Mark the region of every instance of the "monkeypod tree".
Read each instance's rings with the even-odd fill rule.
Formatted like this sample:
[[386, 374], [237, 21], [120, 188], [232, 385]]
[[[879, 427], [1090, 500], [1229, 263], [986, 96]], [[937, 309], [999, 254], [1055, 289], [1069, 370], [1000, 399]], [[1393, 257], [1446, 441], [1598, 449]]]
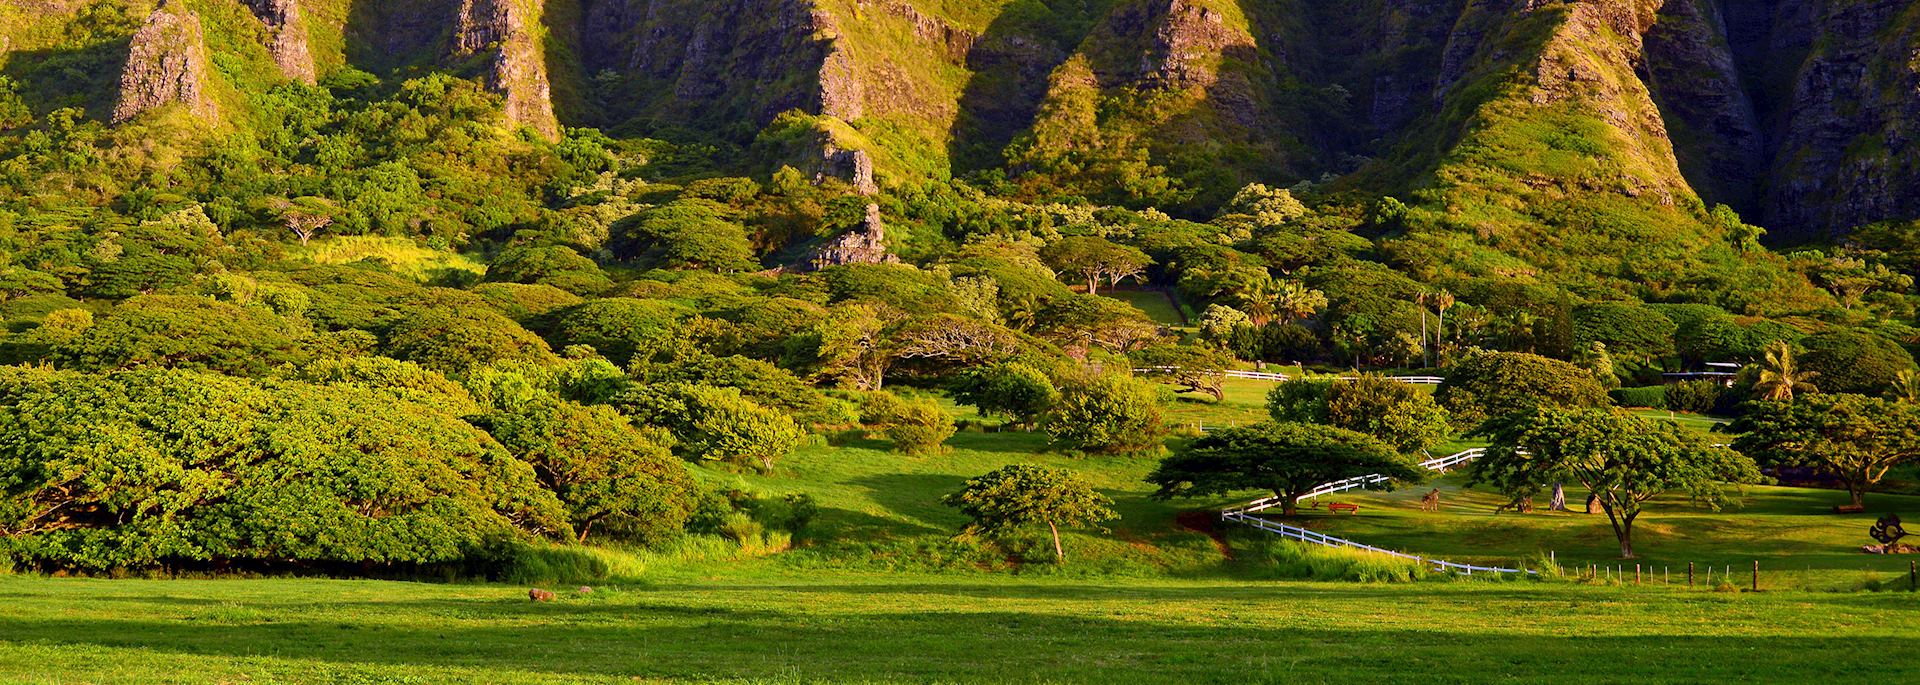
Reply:
[[1050, 244], [1041, 251], [1041, 257], [1050, 267], [1064, 274], [1076, 276], [1086, 283], [1088, 294], [1096, 294], [1101, 280], [1114, 285], [1127, 278], [1144, 273], [1153, 260], [1138, 249], [1118, 244], [1103, 238], [1088, 236], [1069, 236]]
[[1541, 406], [1528, 411], [1503, 415], [1488, 422], [1483, 430], [1491, 442], [1486, 454], [1472, 464], [1468, 486], [1486, 483], [1515, 498], [1536, 495], [1544, 483], [1579, 482], [1594, 494], [1608, 516], [1624, 558], [1633, 558], [1632, 527], [1647, 501], [1669, 491], [1684, 491], [1716, 511], [1724, 502], [1723, 483], [1752, 483], [1762, 479], [1753, 461], [1727, 448], [1712, 446], [1705, 436], [1672, 422], [1640, 418], [1617, 409], [1572, 409]]
[[959, 509], [972, 520], [966, 530], [989, 535], [999, 535], [1032, 525], [1046, 525], [1051, 533], [1057, 560], [1064, 563], [1065, 557], [1059, 533], [1059, 527], [1090, 526], [1119, 517], [1110, 508], [1111, 500], [1098, 492], [1087, 482], [1067, 470], [1016, 463], [969, 480], [962, 490], [943, 497], [943, 503]]
[[1846, 485], [1853, 505], [1863, 505], [1864, 493], [1895, 467], [1920, 460], [1920, 406], [1851, 394], [1809, 394], [1787, 402], [1765, 401], [1748, 403], [1744, 414], [1731, 428], [1739, 434], [1732, 446], [1769, 467], [1808, 467], [1834, 476]]
[[1375, 473], [1400, 482], [1416, 482], [1425, 475], [1419, 465], [1387, 444], [1368, 435], [1336, 427], [1301, 423], [1267, 423], [1212, 431], [1164, 460], [1146, 480], [1158, 487], [1155, 498], [1200, 497], [1249, 490], [1269, 490], [1282, 499], [1283, 513], [1292, 517], [1297, 511], [1296, 500], [1321, 484]]

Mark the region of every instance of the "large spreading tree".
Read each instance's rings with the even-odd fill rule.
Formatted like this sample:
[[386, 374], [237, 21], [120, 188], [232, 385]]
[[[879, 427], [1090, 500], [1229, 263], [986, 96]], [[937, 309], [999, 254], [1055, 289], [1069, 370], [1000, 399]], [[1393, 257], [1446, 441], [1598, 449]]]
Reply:
[[1164, 460], [1147, 479], [1158, 487], [1155, 498], [1209, 496], [1247, 490], [1269, 490], [1282, 499], [1283, 513], [1290, 516], [1297, 512], [1297, 499], [1321, 484], [1375, 473], [1400, 482], [1418, 481], [1425, 473], [1418, 464], [1375, 437], [1336, 427], [1299, 423], [1269, 423], [1212, 431]]
[[1789, 401], [1763, 401], [1747, 404], [1745, 413], [1731, 428], [1739, 434], [1732, 446], [1767, 466], [1812, 468], [1837, 478], [1847, 487], [1853, 505], [1862, 505], [1865, 493], [1895, 467], [1920, 460], [1920, 406], [1851, 394], [1811, 394]]
[[1755, 482], [1762, 478], [1752, 460], [1726, 448], [1713, 446], [1705, 435], [1668, 421], [1641, 418], [1616, 409], [1570, 409], [1542, 406], [1529, 411], [1504, 415], [1489, 422], [1484, 430], [1491, 443], [1485, 456], [1473, 463], [1468, 485], [1485, 483], [1515, 498], [1538, 494], [1544, 484], [1574, 481], [1594, 494], [1607, 515], [1618, 540], [1623, 558], [1633, 558], [1632, 530], [1647, 501], [1668, 491], [1684, 491], [1715, 510], [1724, 503], [1723, 483]]

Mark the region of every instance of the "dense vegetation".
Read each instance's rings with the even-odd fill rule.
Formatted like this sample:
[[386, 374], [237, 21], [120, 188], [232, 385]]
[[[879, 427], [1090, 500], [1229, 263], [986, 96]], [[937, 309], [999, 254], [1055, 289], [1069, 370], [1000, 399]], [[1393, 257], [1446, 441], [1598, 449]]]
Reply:
[[[1824, 390], [1847, 403], [1914, 400], [1914, 264], [1903, 232], [1882, 227], [1821, 248], [1771, 253], [1732, 211], [1687, 200], [1658, 208], [1603, 192], [1505, 213], [1490, 168], [1528, 169], [1531, 135], [1600, 136], [1573, 113], [1523, 124], [1493, 103], [1467, 145], [1439, 160], [1448, 182], [1391, 197], [1378, 185], [1316, 181], [1281, 187], [1256, 161], [1300, 155], [1301, 169], [1327, 164], [1281, 140], [1231, 140], [1172, 166], [1154, 126], [1196, 131], [1219, 112], [1156, 113], [1198, 94], [1086, 93], [1062, 79], [1028, 135], [1006, 137], [1006, 158], [975, 148], [970, 174], [906, 174], [884, 168], [875, 194], [774, 152], [836, 122], [794, 111], [759, 129], [704, 134], [600, 112], [609, 129], [567, 128], [551, 139], [513, 123], [497, 86], [465, 70], [358, 58], [325, 64], [315, 85], [277, 78], [251, 34], [229, 30], [230, 9], [204, 2], [217, 121], [175, 104], [109, 125], [116, 52], [140, 26], [142, 5], [106, 1], [40, 21], [6, 13], [6, 31], [37, 50], [6, 57], [0, 88], [0, 370], [0, 520], [5, 556], [23, 567], [93, 570], [239, 566], [406, 571], [438, 567], [499, 576], [547, 544], [667, 546], [697, 537], [764, 547], [813, 544], [802, 487], [739, 488], [742, 477], [780, 482], [795, 451], [875, 439], [905, 459], [942, 459], [961, 430], [1036, 430], [1048, 452], [1097, 463], [1175, 455], [1154, 477], [1166, 496], [1299, 490], [1323, 479], [1394, 467], [1458, 440], [1497, 435], [1503, 417], [1614, 404], [1753, 416], [1752, 425], [1823, 431], [1768, 402]], [[1351, 377], [1282, 384], [1244, 426], [1185, 443], [1197, 403], [1228, 404], [1227, 369], [1281, 364]], [[1624, 254], [1619, 241], [1678, 225], [1723, 242]], [[1084, 10], [1030, 16], [1062, 40], [1113, 41]], [[1275, 447], [1336, 457], [1278, 479], [1242, 457]], [[1630, 222], [1611, 240], [1553, 243], [1541, 228]], [[1447, 377], [1437, 395], [1355, 371], [1421, 368]], [[1747, 364], [1737, 377], [1647, 389], [1709, 361]], [[1460, 242], [1463, 214], [1489, 214], [1506, 228], [1480, 245]], [[1018, 527], [1102, 522], [1093, 498], [1079, 497], [1076, 516], [1017, 518]], [[979, 543], [1023, 564], [1063, 557], [992, 539]], [[1825, 464], [1777, 440], [1769, 466]], [[1010, 482], [1080, 483], [1074, 473], [1001, 473]], [[1072, 130], [1087, 106], [1110, 113], [1097, 133]], [[1285, 80], [1250, 63], [1226, 63], [1227, 74]], [[1113, 56], [1096, 50], [1062, 69], [1098, 69]], [[1096, 133], [1107, 146], [1077, 158], [1071, 141]], [[1229, 12], [1233, 32], [1275, 20]], [[864, 236], [883, 243], [868, 253], [837, 248]], [[1218, 174], [1205, 161], [1250, 150]], [[1476, 71], [1465, 88], [1484, 92], [1494, 77]], [[1513, 255], [1563, 268], [1514, 269]], [[962, 422], [947, 399], [978, 411]], [[1569, 138], [1546, 157], [1585, 147]]]

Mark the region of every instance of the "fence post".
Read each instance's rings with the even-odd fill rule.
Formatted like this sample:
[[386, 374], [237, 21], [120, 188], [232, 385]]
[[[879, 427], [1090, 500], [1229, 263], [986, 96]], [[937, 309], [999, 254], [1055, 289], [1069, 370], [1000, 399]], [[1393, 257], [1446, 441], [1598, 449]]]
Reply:
[[1753, 561], [1752, 586], [1752, 590], [1758, 592], [1758, 585], [1760, 569], [1760, 563], [1757, 559]]
[[1638, 585], [1642, 583], [1642, 564], [1636, 562], [1636, 579], [1635, 584]]
[[1694, 562], [1689, 562], [1687, 572], [1687, 584], [1690, 589], [1694, 586], [1694, 572], [1695, 574]]
[[1920, 562], [1910, 560], [1910, 590], [1920, 590]]

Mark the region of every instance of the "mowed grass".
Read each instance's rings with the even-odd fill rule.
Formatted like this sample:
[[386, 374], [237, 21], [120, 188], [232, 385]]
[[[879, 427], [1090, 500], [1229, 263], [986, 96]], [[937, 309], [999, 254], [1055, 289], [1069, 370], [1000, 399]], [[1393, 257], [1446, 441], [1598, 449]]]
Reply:
[[1920, 640], [1920, 594], [1727, 593], [1531, 582], [1388, 585], [1145, 579], [1116, 582], [982, 575], [794, 573], [751, 564], [671, 577], [533, 605], [521, 587], [309, 580], [161, 581], [0, 578], [8, 609], [0, 615], [0, 681], [11, 683], [364, 683], [949, 682], [957, 683], [1640, 682], [1909, 682], [1920, 675], [1920, 661], [1889, 656], [1888, 648]]
[[[1568, 512], [1548, 512], [1545, 494], [1535, 499], [1535, 514], [1494, 513], [1508, 499], [1485, 488], [1464, 489], [1465, 475], [1453, 474], [1430, 484], [1388, 492], [1355, 491], [1323, 497], [1322, 503], [1339, 501], [1361, 505], [1358, 514], [1338, 515], [1307, 509], [1297, 524], [1369, 544], [1460, 561], [1501, 562], [1552, 552], [1564, 567], [1612, 566], [1631, 577], [1637, 562], [1647, 575], [1684, 584], [1686, 564], [1693, 561], [1702, 580], [1711, 566], [1716, 581], [1730, 568], [1741, 586], [1749, 585], [1754, 560], [1762, 565], [1762, 587], [1853, 590], [1872, 580], [1904, 575], [1912, 556], [1865, 554], [1860, 547], [1874, 543], [1867, 530], [1883, 513], [1920, 511], [1920, 496], [1870, 494], [1867, 514], [1832, 515], [1831, 507], [1848, 501], [1845, 492], [1759, 485], [1732, 489], [1733, 505], [1717, 512], [1696, 505], [1682, 493], [1655, 498], [1635, 523], [1633, 535], [1636, 559], [1622, 560], [1614, 533], [1604, 514], [1584, 514], [1585, 491], [1567, 487]], [[1441, 490], [1442, 512], [1421, 512], [1420, 497], [1435, 486]]]
[[1102, 295], [1126, 302], [1146, 313], [1150, 319], [1156, 323], [1168, 326], [1181, 327], [1188, 323], [1165, 292], [1151, 290], [1104, 290]]

